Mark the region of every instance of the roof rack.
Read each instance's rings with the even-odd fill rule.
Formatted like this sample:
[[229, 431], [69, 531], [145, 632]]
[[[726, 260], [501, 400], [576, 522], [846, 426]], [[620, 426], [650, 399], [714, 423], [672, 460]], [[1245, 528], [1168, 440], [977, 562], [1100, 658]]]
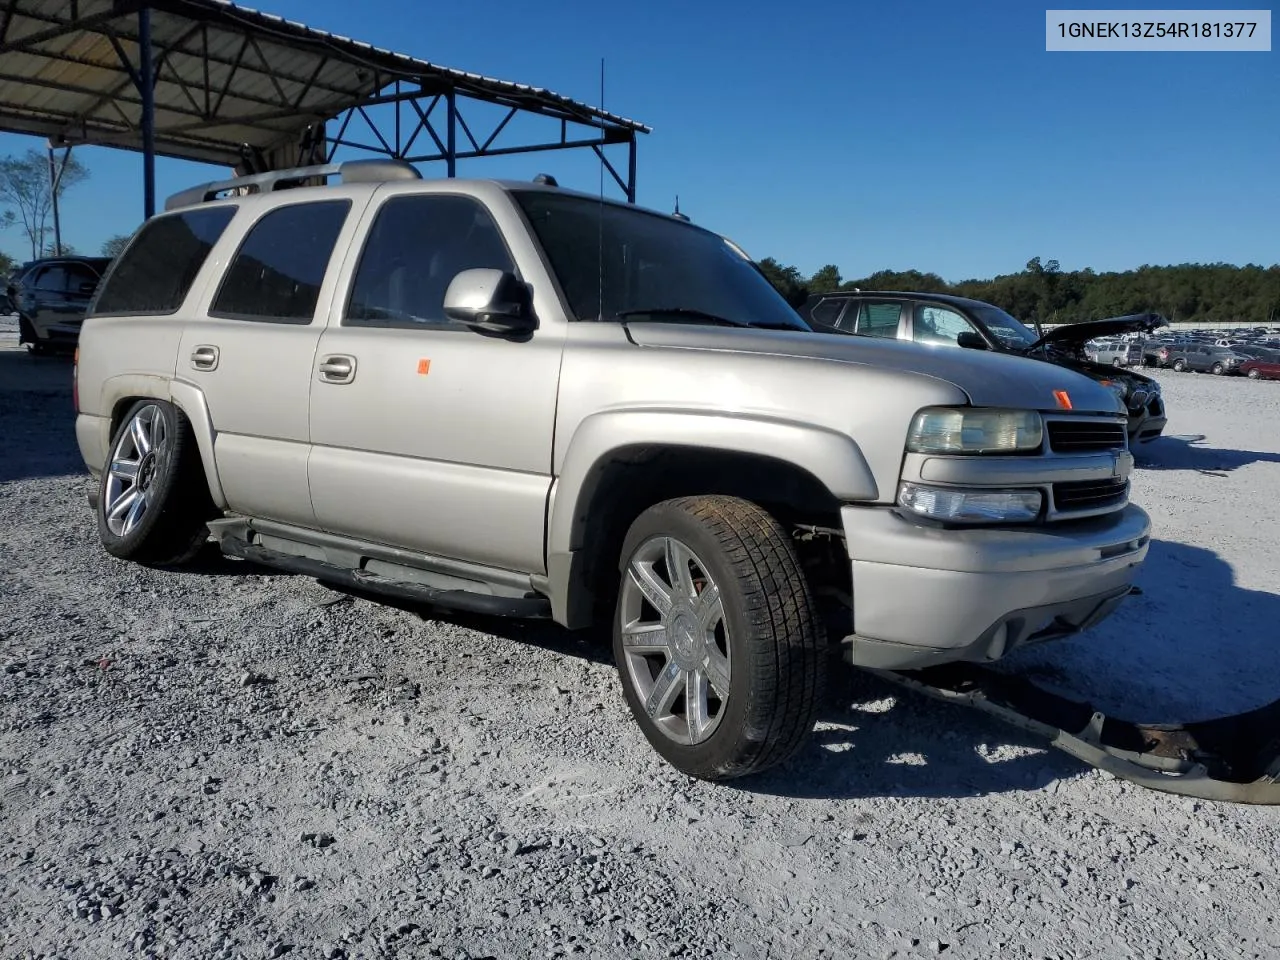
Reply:
[[224, 193], [236, 195], [273, 191], [308, 185], [306, 181], [316, 178], [339, 175], [342, 183], [364, 183], [422, 179], [421, 173], [412, 165], [404, 161], [391, 159], [362, 159], [276, 170], [219, 181], [212, 181], [171, 195], [165, 202], [165, 209], [169, 210], [217, 199]]

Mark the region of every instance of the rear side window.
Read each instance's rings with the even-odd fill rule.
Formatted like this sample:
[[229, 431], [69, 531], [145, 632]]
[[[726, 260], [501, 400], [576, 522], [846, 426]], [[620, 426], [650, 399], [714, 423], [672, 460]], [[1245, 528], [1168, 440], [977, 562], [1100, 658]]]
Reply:
[[314, 318], [319, 293], [335, 244], [351, 205], [347, 198], [294, 204], [271, 210], [251, 227], [232, 260], [210, 309], [212, 315], [235, 319], [306, 324]]
[[856, 332], [863, 335], [890, 338], [896, 338], [902, 309], [899, 303], [874, 303], [862, 302], [859, 309]]
[[846, 300], [835, 298], [826, 298], [813, 307], [811, 314], [812, 319], [818, 323], [828, 326], [835, 326]]
[[116, 262], [91, 311], [95, 314], [171, 314], [179, 309], [206, 258], [236, 212], [235, 206], [220, 206], [158, 216], [148, 221]]

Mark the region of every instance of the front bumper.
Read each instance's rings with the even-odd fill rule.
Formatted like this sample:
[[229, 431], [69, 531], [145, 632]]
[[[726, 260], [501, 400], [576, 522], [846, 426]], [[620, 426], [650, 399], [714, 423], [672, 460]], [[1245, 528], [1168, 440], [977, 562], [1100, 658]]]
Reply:
[[852, 573], [853, 631], [845, 640], [846, 658], [857, 665], [888, 669], [909, 669], [949, 662], [993, 660], [1024, 644], [1069, 635], [1106, 619], [1130, 591], [1134, 577], [1149, 548], [1150, 519], [1143, 509], [1131, 504], [1120, 511], [1092, 519], [1019, 529], [943, 529], [906, 520], [890, 508], [847, 506], [841, 512]]

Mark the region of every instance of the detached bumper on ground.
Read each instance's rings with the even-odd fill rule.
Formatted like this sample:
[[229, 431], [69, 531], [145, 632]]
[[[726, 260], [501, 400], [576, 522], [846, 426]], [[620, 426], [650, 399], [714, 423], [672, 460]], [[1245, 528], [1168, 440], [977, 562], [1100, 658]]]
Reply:
[[1062, 637], [1090, 627], [1109, 616], [1131, 590], [1134, 573], [1149, 549], [1150, 519], [1143, 509], [1132, 505], [1103, 517], [1028, 530], [943, 530], [914, 523], [883, 507], [844, 507], [842, 517], [852, 572], [853, 633], [845, 638], [846, 658], [855, 665], [890, 670], [918, 668], [948, 662], [993, 660], [1024, 644]]

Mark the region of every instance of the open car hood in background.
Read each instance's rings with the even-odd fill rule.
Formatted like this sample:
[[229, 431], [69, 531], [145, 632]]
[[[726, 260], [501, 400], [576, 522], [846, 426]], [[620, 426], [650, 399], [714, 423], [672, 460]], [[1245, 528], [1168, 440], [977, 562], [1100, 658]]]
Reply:
[[1065, 344], [1082, 345], [1086, 342], [1096, 338], [1138, 331], [1149, 333], [1159, 327], [1168, 325], [1168, 321], [1157, 313], [1141, 313], [1101, 320], [1062, 325], [1046, 333], [1025, 350], [1031, 352], [1047, 344]]

